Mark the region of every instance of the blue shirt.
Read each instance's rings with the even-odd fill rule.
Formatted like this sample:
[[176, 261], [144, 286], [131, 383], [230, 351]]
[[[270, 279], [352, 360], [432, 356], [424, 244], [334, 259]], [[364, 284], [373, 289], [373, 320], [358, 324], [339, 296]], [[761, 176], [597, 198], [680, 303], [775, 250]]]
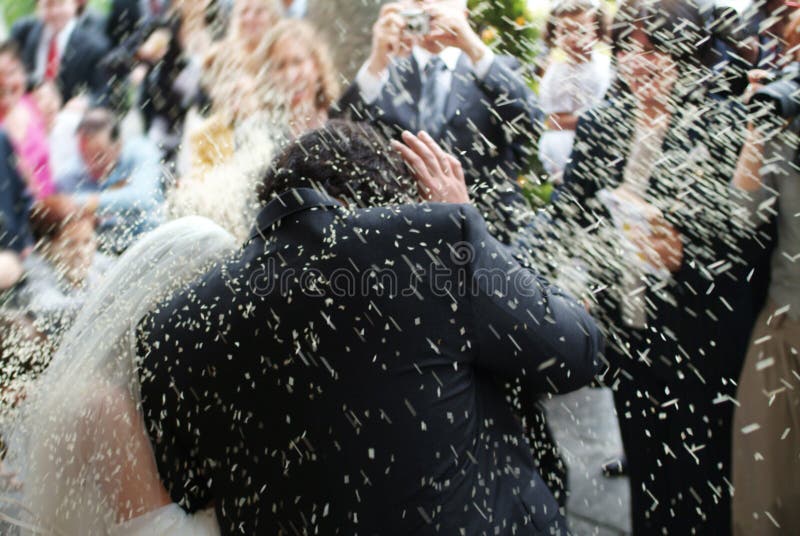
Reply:
[[63, 193], [72, 195], [78, 203], [85, 204], [89, 197], [99, 195], [97, 214], [100, 221], [98, 232], [103, 246], [107, 249], [117, 252], [124, 251], [132, 242], [135, 237], [154, 228], [163, 221], [164, 196], [160, 158], [160, 154], [156, 147], [145, 138], [136, 138], [125, 143], [118, 162], [105, 180], [99, 182], [92, 179], [84, 168], [64, 176], [59, 182], [59, 190]]

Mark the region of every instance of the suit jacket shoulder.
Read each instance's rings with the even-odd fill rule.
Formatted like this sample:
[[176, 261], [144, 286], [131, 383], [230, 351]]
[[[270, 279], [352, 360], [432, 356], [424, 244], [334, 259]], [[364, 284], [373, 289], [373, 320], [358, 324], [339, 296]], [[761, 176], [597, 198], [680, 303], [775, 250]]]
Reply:
[[10, 33], [10, 37], [14, 40], [21, 46], [23, 46], [27, 39], [31, 31], [38, 23], [38, 19], [34, 15], [29, 15], [18, 20], [13, 24]]

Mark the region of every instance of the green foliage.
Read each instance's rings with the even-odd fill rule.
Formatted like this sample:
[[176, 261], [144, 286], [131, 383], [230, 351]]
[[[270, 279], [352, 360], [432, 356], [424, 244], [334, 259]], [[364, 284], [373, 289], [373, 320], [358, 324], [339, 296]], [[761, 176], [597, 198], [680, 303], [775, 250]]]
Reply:
[[[0, 0], [0, 6], [8, 29], [18, 19], [31, 13], [34, 11], [36, 0]], [[102, 13], [106, 13], [109, 8], [111, 0], [90, 0], [89, 5], [95, 9]]]
[[518, 58], [524, 63], [532, 63], [539, 51], [539, 40], [541, 24], [527, 7], [527, 0], [469, 0], [468, 4], [473, 23], [485, 42], [501, 53], [512, 55]]
[[[540, 37], [546, 14], [543, 10], [534, 13], [529, 9], [527, 0], [469, 0], [470, 15], [473, 24], [483, 40], [498, 52], [515, 56], [524, 64], [532, 65], [540, 52], [541, 41]], [[524, 196], [533, 207], [542, 207], [548, 203], [553, 191], [553, 185], [548, 181], [535, 151], [531, 156], [529, 174], [518, 177], [518, 182]], [[528, 82], [534, 90], [537, 85], [532, 76], [532, 71], [528, 71]]]
[[11, 26], [17, 19], [30, 13], [34, 10], [35, 4], [35, 0], [2, 0], [2, 9], [6, 24], [10, 28]]

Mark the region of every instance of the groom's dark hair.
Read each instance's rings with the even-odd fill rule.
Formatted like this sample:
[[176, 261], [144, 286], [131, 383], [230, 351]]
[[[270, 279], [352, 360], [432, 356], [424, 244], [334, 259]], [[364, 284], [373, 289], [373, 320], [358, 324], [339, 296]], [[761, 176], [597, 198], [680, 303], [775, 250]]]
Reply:
[[412, 200], [415, 191], [413, 179], [399, 155], [391, 149], [386, 138], [370, 125], [340, 120], [331, 120], [325, 126], [307, 133], [290, 143], [272, 163], [259, 187], [259, 199], [264, 205], [277, 195], [292, 188], [307, 187], [323, 191], [329, 195], [355, 206], [363, 207], [408, 202]]

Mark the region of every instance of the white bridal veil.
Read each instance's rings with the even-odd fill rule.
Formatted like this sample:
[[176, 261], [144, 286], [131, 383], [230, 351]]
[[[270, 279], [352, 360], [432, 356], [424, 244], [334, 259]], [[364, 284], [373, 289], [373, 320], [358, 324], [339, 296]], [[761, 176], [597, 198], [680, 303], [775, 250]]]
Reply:
[[119, 505], [131, 501], [122, 466], [126, 464], [141, 468], [129, 474], [144, 474], [155, 469], [150, 443], [131, 441], [135, 432], [144, 433], [139, 406], [139, 389], [135, 351], [135, 329], [139, 320], [162, 299], [200, 275], [210, 264], [231, 252], [236, 247], [232, 236], [206, 218], [188, 217], [165, 224], [140, 240], [122, 256], [97, 293], [88, 301], [64, 339], [47, 371], [35, 382], [7, 427], [2, 432], [9, 449], [5, 465], [18, 473], [23, 484], [21, 500], [0, 505], [6, 518], [32, 533], [75, 535], [108, 534], [116, 531]]

